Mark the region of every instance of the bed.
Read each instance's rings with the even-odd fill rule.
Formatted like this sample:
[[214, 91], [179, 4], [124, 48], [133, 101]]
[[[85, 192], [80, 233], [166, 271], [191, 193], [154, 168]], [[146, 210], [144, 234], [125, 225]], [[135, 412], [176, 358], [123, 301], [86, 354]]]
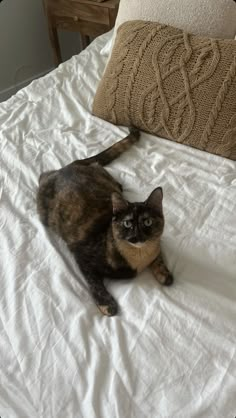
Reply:
[[183, 145], [142, 133], [140, 143], [110, 165], [107, 169], [124, 187], [124, 195], [132, 201], [144, 200], [155, 186], [162, 186], [164, 194], [165, 229], [162, 242], [165, 260], [176, 281], [171, 288], [162, 287], [156, 282], [149, 271], [145, 271], [134, 280], [111, 282], [107, 285], [121, 306], [120, 315], [110, 318], [101, 315], [92, 301], [83, 277], [63, 242], [41, 224], [36, 212], [36, 193], [39, 175], [42, 171], [59, 168], [75, 159], [89, 156], [113, 144], [128, 133], [126, 128], [113, 125], [91, 115], [91, 111], [94, 95], [108, 58], [111, 42], [111, 32], [98, 38], [84, 51], [60, 66], [54, 71], [25, 88], [0, 106], [0, 224], [1, 290], [0, 313], [1, 326], [0, 351], [0, 414], [2, 418], [65, 417], [94, 418], [214, 418], [236, 416], [236, 232], [236, 162], [200, 151]]

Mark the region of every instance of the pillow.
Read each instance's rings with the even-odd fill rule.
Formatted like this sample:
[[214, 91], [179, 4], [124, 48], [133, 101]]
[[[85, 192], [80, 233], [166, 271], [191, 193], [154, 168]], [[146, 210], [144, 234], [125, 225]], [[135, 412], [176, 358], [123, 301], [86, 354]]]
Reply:
[[105, 44], [102, 48], [100, 52], [100, 55], [109, 57], [108, 56], [110, 55], [112, 47], [112, 37], [114, 30], [115, 29], [112, 29], [104, 35], [103, 34], [103, 38], [104, 36], [108, 39]]
[[236, 4], [235, 0], [121, 0], [115, 26], [115, 30], [114, 37], [119, 26], [126, 21], [135, 20], [155, 21], [164, 24], [168, 24], [188, 32], [202, 36], [207, 36], [215, 38], [234, 38], [236, 34]]
[[100, 82], [93, 102], [93, 114], [112, 123], [127, 126], [133, 125], [144, 131], [216, 154], [236, 160], [236, 40], [219, 40], [192, 35], [173, 27], [151, 22], [133, 21], [125, 23], [119, 28], [110, 61]]

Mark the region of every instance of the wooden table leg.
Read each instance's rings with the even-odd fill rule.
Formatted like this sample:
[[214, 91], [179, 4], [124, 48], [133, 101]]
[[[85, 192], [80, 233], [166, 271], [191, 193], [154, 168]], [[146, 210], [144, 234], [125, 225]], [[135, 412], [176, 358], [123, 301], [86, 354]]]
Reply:
[[90, 43], [90, 39], [88, 35], [81, 35], [82, 47], [84, 50]]
[[54, 59], [55, 66], [58, 66], [62, 61], [61, 52], [58, 38], [57, 29], [54, 27], [50, 25], [49, 26], [49, 35], [53, 51]]

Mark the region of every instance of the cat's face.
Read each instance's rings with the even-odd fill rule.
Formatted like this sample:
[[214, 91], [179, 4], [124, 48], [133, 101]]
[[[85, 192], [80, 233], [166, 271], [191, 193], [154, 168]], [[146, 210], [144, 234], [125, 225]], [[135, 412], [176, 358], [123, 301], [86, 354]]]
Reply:
[[112, 225], [113, 229], [113, 233], [117, 239], [128, 241], [131, 244], [137, 246], [141, 245], [147, 241], [158, 239], [162, 234], [164, 226], [164, 218], [162, 210], [162, 188], [156, 188], [145, 202], [131, 203], [125, 200], [122, 196], [117, 193], [112, 194], [113, 216]]

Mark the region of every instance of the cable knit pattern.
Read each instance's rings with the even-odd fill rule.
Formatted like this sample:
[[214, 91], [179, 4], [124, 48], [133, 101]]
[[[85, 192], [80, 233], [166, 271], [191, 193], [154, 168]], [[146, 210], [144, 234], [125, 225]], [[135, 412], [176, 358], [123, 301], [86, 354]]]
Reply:
[[135, 39], [140, 29], [146, 25], [140, 24], [136, 25], [134, 24], [132, 32], [121, 42], [120, 47], [119, 54], [116, 61], [116, 65], [107, 76], [107, 78], [105, 81], [107, 94], [106, 109], [107, 112], [110, 112], [111, 116], [111, 122], [116, 124], [115, 102], [116, 98], [116, 92], [118, 88], [119, 82], [119, 77], [123, 70], [123, 66], [125, 65], [125, 60], [129, 51], [129, 47]]
[[219, 40], [201, 37], [186, 33], [179, 29], [157, 23], [138, 21], [133, 21], [122, 24], [118, 31], [111, 58], [98, 88], [93, 105], [93, 113], [99, 117], [113, 123], [127, 126], [134, 125], [144, 131], [216, 154], [236, 160], [236, 40]]

